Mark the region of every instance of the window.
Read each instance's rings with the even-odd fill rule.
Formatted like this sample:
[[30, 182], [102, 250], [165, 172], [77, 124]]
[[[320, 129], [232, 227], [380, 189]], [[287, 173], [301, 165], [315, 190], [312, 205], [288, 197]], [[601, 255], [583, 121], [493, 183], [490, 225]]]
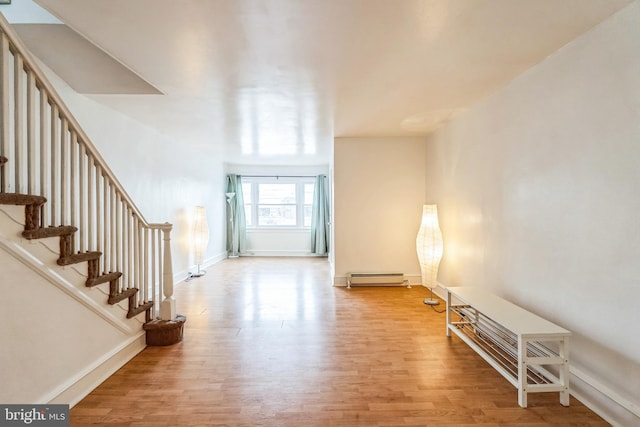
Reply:
[[242, 181], [246, 222], [248, 227], [259, 228], [263, 227], [268, 228], [307, 228], [311, 226], [311, 216], [313, 200], [314, 184], [314, 178], [253, 178], [243, 177]]
[[313, 198], [314, 193], [315, 185], [314, 183], [304, 183], [304, 227], [311, 227], [312, 216]]
[[246, 224], [249, 227], [253, 225], [252, 218], [252, 192], [251, 187], [252, 189], [252, 183], [246, 183], [243, 179], [242, 185], [242, 189], [244, 201]]
[[258, 226], [295, 226], [297, 221], [296, 208], [297, 208], [296, 197], [296, 184], [292, 183], [288, 184], [282, 183], [273, 184], [257, 183], [258, 191], [258, 209], [257, 222]]

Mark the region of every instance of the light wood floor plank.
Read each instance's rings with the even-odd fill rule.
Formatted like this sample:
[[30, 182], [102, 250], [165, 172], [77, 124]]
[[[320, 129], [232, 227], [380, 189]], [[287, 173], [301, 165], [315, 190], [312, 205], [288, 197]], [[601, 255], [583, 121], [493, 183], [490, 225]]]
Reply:
[[187, 316], [184, 341], [174, 346], [147, 348], [71, 410], [71, 426], [97, 425], [130, 427], [195, 426], [433, 426], [540, 426], [563, 425], [604, 426], [609, 425], [573, 398], [568, 409], [560, 405], [557, 393], [529, 395], [529, 409], [518, 408], [516, 390], [457, 337], [446, 338], [444, 316], [421, 303], [428, 291], [421, 287], [332, 288], [325, 259], [243, 258], [224, 261], [210, 268], [206, 276], [176, 286], [178, 312]]

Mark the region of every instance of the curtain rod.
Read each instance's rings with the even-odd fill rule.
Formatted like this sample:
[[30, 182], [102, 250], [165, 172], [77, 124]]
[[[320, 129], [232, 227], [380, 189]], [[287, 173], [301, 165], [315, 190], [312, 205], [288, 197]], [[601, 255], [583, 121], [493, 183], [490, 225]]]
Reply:
[[[315, 178], [319, 175], [247, 175], [239, 174], [237, 175], [241, 177], [252, 178], [277, 178], [275, 179], [282, 178]], [[319, 174], [325, 177], [327, 176], [323, 174]]]

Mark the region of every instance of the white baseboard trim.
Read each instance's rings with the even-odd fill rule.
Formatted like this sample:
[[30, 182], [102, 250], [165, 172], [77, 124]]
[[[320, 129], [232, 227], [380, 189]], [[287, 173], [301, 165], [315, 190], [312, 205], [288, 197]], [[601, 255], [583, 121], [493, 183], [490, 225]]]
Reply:
[[88, 367], [66, 381], [55, 389], [38, 400], [43, 403], [58, 404], [68, 404], [73, 407], [109, 377], [128, 362], [139, 353], [146, 348], [146, 335], [144, 331], [140, 331], [137, 335], [132, 337], [111, 351], [106, 354]]
[[438, 283], [438, 286], [433, 289], [433, 293], [435, 294], [446, 302], [446, 290], [444, 286], [442, 284]]
[[312, 253], [308, 251], [297, 251], [263, 250], [249, 250], [245, 253], [241, 254], [242, 257], [249, 256], [253, 256], [260, 257], [258, 256], [271, 257], [327, 257], [327, 254], [320, 255]]
[[347, 285], [347, 280], [346, 276], [334, 276], [333, 285], [337, 287], [342, 286], [346, 287]]
[[[174, 285], [184, 281], [189, 278], [190, 272], [194, 272], [197, 271], [198, 267], [197, 265], [193, 265], [187, 270], [183, 270], [177, 273], [174, 273], [173, 277]], [[204, 269], [221, 261], [227, 258], [227, 252], [222, 252], [204, 260], [204, 263], [200, 267]]]
[[613, 426], [618, 426], [623, 427], [631, 425], [640, 425], [640, 406], [624, 397], [618, 393], [578, 368], [574, 366], [570, 366], [571, 382], [571, 389], [570, 394]]

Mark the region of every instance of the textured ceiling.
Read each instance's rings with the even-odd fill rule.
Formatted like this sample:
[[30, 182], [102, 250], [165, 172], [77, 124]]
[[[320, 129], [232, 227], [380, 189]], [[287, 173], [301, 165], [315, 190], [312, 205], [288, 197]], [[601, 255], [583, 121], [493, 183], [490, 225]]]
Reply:
[[373, 136], [426, 135], [441, 123], [480, 100], [629, 3], [625, 0], [188, 0], [175, 1], [161, 0], [36, 0], [43, 7], [165, 95], [90, 95], [96, 100], [121, 111], [184, 142], [223, 151], [228, 162], [250, 164], [328, 164], [334, 136]]

